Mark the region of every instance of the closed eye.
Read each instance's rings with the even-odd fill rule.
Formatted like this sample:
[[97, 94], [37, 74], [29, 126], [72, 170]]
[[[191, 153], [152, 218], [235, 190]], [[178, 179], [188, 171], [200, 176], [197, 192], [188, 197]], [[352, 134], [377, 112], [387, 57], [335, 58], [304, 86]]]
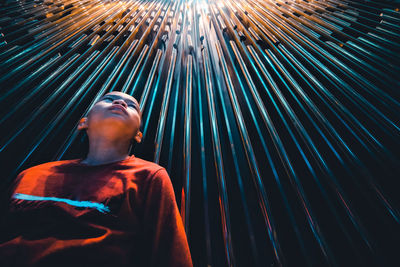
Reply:
[[109, 97], [104, 97], [103, 100], [108, 100], [113, 101], [113, 98]]
[[[135, 103], [128, 100], [129, 101], [123, 100], [127, 103], [128, 107], [135, 109], [137, 109], [137, 108]], [[114, 98], [110, 96], [106, 96], [101, 100], [107, 100], [114, 101]]]

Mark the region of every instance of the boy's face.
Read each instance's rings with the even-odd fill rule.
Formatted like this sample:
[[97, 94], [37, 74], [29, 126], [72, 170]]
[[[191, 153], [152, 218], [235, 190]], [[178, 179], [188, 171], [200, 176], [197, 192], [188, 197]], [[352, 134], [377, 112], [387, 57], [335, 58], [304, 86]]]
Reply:
[[86, 129], [88, 134], [89, 138], [97, 133], [108, 134], [108, 133], [123, 139], [130, 139], [133, 137], [138, 144], [141, 140], [142, 134], [139, 129], [140, 128], [141, 118], [140, 106], [135, 98], [125, 93], [115, 91], [104, 95], [90, 110], [86, 118], [81, 119], [81, 120], [77, 130]]

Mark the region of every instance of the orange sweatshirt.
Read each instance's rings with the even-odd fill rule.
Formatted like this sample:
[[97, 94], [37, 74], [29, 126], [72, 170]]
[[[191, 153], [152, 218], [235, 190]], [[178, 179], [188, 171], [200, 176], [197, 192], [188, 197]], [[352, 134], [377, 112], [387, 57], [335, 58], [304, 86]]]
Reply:
[[10, 203], [10, 211], [5, 220], [5, 225], [2, 229], [0, 249], [1, 266], [138, 266], [172, 266], [181, 267], [192, 266], [191, 256], [180, 214], [175, 199], [173, 187], [165, 169], [154, 163], [131, 156], [125, 160], [113, 163], [91, 166], [81, 163], [81, 160], [68, 160], [45, 163], [28, 169], [19, 174], [15, 182]]

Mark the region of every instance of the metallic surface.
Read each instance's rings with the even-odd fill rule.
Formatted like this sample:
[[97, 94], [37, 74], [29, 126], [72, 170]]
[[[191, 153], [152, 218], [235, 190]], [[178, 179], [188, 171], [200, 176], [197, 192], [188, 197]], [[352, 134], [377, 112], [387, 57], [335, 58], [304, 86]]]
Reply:
[[400, 107], [399, 98], [400, 78], [400, 15], [398, 1], [296, 0], [244, 0], [176, 1], [35, 0], [31, 1], [6, 1], [0, 4], [0, 148], [3, 188], [7, 187], [19, 172], [28, 167], [47, 161], [81, 157], [87, 143], [84, 135], [75, 130], [78, 122], [104, 93], [116, 90], [130, 94], [139, 100], [143, 113], [142, 130], [145, 138], [131, 151], [137, 156], [154, 161], [165, 167], [171, 176], [192, 253], [194, 266], [398, 266], [397, 254], [400, 237], [400, 199], [396, 182], [400, 176]]

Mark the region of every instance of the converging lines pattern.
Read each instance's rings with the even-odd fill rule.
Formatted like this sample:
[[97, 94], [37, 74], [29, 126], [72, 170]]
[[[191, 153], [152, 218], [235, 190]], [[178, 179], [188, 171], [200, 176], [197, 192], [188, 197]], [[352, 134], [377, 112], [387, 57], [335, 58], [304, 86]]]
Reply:
[[395, 181], [400, 177], [400, 22], [399, 1], [325, 0], [176, 0], [143, 1], [125, 0], [7, 0], [0, 3], [0, 151], [3, 177], [2, 185], [5, 189], [20, 171], [30, 166], [48, 161], [80, 157], [86, 143], [85, 136], [76, 130], [77, 123], [103, 94], [112, 91], [120, 91], [133, 95], [139, 102], [143, 112], [142, 129], [145, 138], [132, 151], [136, 156], [159, 163], [167, 169], [171, 177], [187, 234], [195, 266], [390, 266], [396, 262], [400, 237], [400, 199]]

